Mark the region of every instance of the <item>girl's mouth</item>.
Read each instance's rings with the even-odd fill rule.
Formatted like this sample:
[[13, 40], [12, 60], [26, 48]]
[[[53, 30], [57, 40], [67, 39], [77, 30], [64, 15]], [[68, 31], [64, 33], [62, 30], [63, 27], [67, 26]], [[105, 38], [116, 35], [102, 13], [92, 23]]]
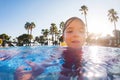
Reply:
[[80, 41], [76, 40], [74, 41], [71, 42], [73, 43], [80, 43]]

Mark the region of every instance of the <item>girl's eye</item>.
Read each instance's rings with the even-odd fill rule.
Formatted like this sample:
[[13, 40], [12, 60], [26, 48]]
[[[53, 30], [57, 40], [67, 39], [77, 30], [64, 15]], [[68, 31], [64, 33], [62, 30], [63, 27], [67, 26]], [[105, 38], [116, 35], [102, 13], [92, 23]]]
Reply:
[[85, 31], [83, 30], [78, 31], [81, 33], [85, 33]]
[[72, 33], [73, 31], [72, 30], [68, 30], [67, 33]]

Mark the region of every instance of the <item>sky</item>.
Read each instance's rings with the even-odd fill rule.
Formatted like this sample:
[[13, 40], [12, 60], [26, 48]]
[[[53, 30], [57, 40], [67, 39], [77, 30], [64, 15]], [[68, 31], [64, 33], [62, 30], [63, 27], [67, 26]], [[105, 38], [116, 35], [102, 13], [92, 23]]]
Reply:
[[[54, 23], [59, 27], [60, 22], [64, 21], [64, 22], [69, 18], [75, 16], [81, 18], [84, 22], [84, 17], [79, 10], [80, 9], [82, 5], [86, 5], [88, 8], [87, 17], [88, 27], [88, 31], [90, 32], [106, 34], [111, 34], [114, 27], [113, 23], [111, 23], [108, 19], [108, 10], [111, 9], [115, 9], [115, 11], [117, 11], [119, 18], [120, 16], [120, 0], [0, 0], [0, 34], [6, 33], [7, 34], [13, 38], [15, 38], [22, 34], [27, 33], [27, 32], [24, 27], [25, 23], [28, 22], [33, 22], [37, 25], [36, 26], [33, 30], [33, 32], [32, 32], [34, 37], [36, 36], [40, 36], [41, 34], [41, 29], [49, 29], [51, 25], [51, 23]], [[120, 30], [120, 18], [116, 24], [118, 30]]]

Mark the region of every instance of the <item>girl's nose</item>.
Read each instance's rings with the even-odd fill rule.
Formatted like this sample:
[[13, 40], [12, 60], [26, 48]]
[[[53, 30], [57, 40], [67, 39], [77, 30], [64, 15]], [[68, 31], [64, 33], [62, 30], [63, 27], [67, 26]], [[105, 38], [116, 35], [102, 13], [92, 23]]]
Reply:
[[75, 31], [73, 34], [74, 37], [84, 37], [85, 35], [85, 33], [82, 33], [78, 31]]
[[79, 37], [80, 35], [80, 33], [76, 31], [73, 33], [74, 38], [75, 37]]

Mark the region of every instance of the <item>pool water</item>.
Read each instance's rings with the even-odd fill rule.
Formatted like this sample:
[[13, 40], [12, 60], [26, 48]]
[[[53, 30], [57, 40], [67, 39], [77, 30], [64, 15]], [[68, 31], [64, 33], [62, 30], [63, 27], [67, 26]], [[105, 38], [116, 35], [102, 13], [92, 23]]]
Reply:
[[[82, 79], [77, 75], [77, 76], [72, 73], [73, 74], [66, 77], [66, 76], [63, 77], [60, 73], [62, 69], [62, 65], [64, 62], [63, 58], [61, 56], [63, 51], [66, 50], [66, 47], [54, 46], [34, 46], [30, 47], [16, 47], [0, 48], [0, 80], [16, 80], [15, 76], [16, 71], [20, 66], [24, 66], [24, 70], [29, 72], [30, 71], [32, 70], [31, 66], [26, 63], [28, 61], [35, 62], [33, 63], [39, 64], [45, 69], [37, 76], [33, 78], [35, 79], [33, 80], [120, 80], [120, 49], [118, 48], [105, 47], [95, 46], [84, 46], [82, 50], [83, 51], [82, 62], [82, 67], [79, 72], [82, 74]], [[44, 64], [46, 61], [49, 65], [45, 66]], [[62, 76], [62, 78], [61, 79], [58, 77]], [[67, 69], [64, 70], [67, 71]], [[73, 70], [72, 72], [74, 72]]]

